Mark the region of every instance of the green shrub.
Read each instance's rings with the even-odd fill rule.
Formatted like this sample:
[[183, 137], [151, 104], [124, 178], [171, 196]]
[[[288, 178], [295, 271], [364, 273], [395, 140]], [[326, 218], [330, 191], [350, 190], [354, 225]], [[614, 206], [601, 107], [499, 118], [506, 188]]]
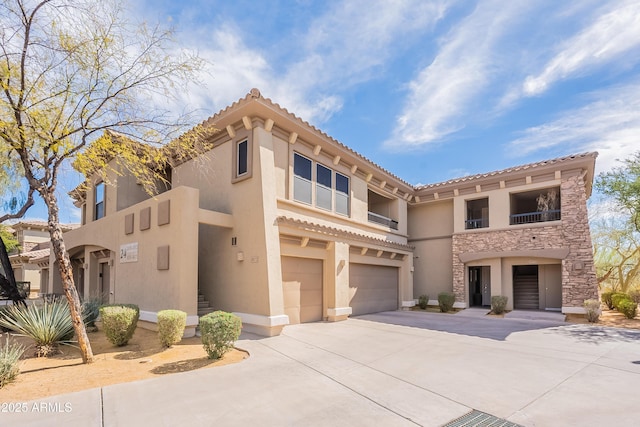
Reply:
[[18, 362], [25, 350], [24, 346], [14, 343], [10, 344], [8, 335], [6, 337], [5, 344], [0, 347], [0, 388], [14, 380], [19, 375], [19, 369]]
[[242, 325], [241, 319], [236, 315], [222, 311], [215, 311], [200, 318], [200, 328], [203, 346], [210, 359], [218, 359], [224, 355], [228, 350], [232, 348], [234, 343], [240, 336]]
[[100, 307], [100, 313], [102, 320], [102, 326], [108, 340], [115, 346], [125, 346], [132, 337], [136, 328], [139, 317], [139, 306], [132, 304], [113, 304]]
[[429, 299], [428, 295], [422, 294], [424, 295], [420, 295], [418, 299], [418, 306], [423, 310], [427, 308]]
[[98, 318], [100, 314], [100, 308], [103, 301], [101, 297], [92, 297], [83, 301], [81, 306], [83, 319], [84, 319], [85, 327], [96, 330], [97, 328], [95, 323]]
[[608, 292], [603, 292], [601, 295], [601, 299], [602, 303], [606, 304], [609, 310], [615, 309], [614, 308], [612, 300], [612, 295], [615, 293], [612, 291], [606, 291]]
[[186, 325], [187, 313], [179, 310], [163, 310], [158, 313], [158, 332], [160, 341], [164, 347], [170, 347], [180, 342], [183, 336]]
[[505, 311], [508, 300], [508, 297], [504, 296], [498, 296], [500, 295], [496, 296], [492, 296], [491, 299], [491, 309], [494, 314], [501, 314]]
[[449, 311], [452, 309], [455, 302], [455, 295], [450, 292], [442, 292], [438, 294], [438, 302], [440, 311], [444, 313]]
[[628, 292], [628, 295], [631, 300], [636, 303], [640, 303], [640, 289], [633, 289]]
[[35, 354], [39, 357], [45, 357], [57, 352], [58, 344], [68, 343], [73, 337], [74, 331], [68, 304], [64, 299], [50, 303], [46, 302], [41, 305], [30, 304], [26, 307], [15, 305], [9, 306], [0, 312], [0, 325], [5, 327], [19, 334], [32, 338], [35, 342]]
[[593, 299], [588, 299], [590, 300], [585, 300], [583, 304], [586, 312], [585, 311], [586, 318], [589, 322], [594, 323], [598, 321], [601, 313], [600, 305], [600, 301]]
[[629, 297], [626, 293], [622, 293], [614, 292], [611, 297], [613, 308], [614, 308], [619, 311], [619, 305], [622, 301], [629, 300], [630, 300]]
[[624, 315], [628, 319], [633, 319], [636, 317], [638, 304], [630, 300], [622, 300], [618, 305], [618, 311]]

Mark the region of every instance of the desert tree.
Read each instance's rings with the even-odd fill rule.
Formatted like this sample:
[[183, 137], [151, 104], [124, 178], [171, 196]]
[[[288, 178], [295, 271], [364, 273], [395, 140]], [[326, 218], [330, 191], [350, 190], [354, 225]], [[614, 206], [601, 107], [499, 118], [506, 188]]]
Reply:
[[206, 138], [198, 127], [183, 133], [191, 121], [188, 115], [176, 115], [159, 106], [175, 105], [175, 96], [192, 81], [203, 63], [196, 56], [176, 48], [170, 30], [130, 20], [132, 15], [119, 0], [0, 0], [0, 155], [0, 174], [17, 181], [22, 195], [9, 212], [0, 217], [0, 221], [22, 216], [33, 202], [34, 194], [39, 194], [47, 208], [51, 246], [69, 305], [83, 360], [87, 364], [94, 358], [81, 315], [81, 307], [59, 220], [59, 181], [71, 162], [83, 176], [101, 173], [118, 158], [118, 168], [136, 176], [150, 194], [155, 191], [154, 183], [163, 178], [162, 173], [175, 158], [193, 156], [202, 148]]

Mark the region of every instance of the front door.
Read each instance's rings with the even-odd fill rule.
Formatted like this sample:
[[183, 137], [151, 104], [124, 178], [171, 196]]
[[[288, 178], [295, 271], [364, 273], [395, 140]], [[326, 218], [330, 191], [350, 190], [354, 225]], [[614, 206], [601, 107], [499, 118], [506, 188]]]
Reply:
[[491, 304], [491, 294], [490, 271], [490, 266], [475, 266], [473, 267], [469, 267], [469, 306], [473, 307], [490, 306]]
[[103, 302], [108, 303], [109, 301], [110, 279], [110, 267], [108, 262], [100, 262], [99, 267], [98, 290], [97, 296], [101, 298]]

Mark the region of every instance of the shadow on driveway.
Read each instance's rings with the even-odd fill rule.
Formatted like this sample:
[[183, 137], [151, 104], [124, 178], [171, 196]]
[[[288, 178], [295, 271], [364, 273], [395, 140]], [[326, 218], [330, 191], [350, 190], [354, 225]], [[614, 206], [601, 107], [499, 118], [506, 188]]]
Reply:
[[640, 342], [640, 331], [620, 328], [586, 325], [570, 325], [563, 328], [559, 328], [559, 332], [564, 335], [575, 339], [581, 342], [586, 342], [596, 344], [601, 344], [615, 342]]
[[495, 318], [477, 318], [457, 316], [451, 314], [441, 313], [403, 311], [393, 311], [359, 316], [354, 318], [363, 320], [444, 332], [503, 341], [511, 334], [515, 332], [555, 328], [567, 325], [567, 323], [554, 321]]

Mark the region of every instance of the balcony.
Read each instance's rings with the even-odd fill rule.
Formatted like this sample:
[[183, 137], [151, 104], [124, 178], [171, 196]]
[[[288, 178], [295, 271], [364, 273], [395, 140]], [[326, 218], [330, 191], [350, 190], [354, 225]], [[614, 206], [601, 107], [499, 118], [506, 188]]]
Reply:
[[368, 214], [368, 221], [371, 222], [383, 225], [395, 230], [398, 230], [398, 221], [389, 218], [369, 211]]
[[558, 209], [554, 210], [550, 210], [546, 211], [525, 213], [515, 214], [510, 215], [510, 225], [526, 224], [533, 223], [551, 221], [556, 221], [561, 219], [561, 211]]
[[479, 218], [477, 219], [470, 219], [465, 221], [465, 229], [474, 229], [485, 228], [489, 226], [489, 222], [488, 218]]

